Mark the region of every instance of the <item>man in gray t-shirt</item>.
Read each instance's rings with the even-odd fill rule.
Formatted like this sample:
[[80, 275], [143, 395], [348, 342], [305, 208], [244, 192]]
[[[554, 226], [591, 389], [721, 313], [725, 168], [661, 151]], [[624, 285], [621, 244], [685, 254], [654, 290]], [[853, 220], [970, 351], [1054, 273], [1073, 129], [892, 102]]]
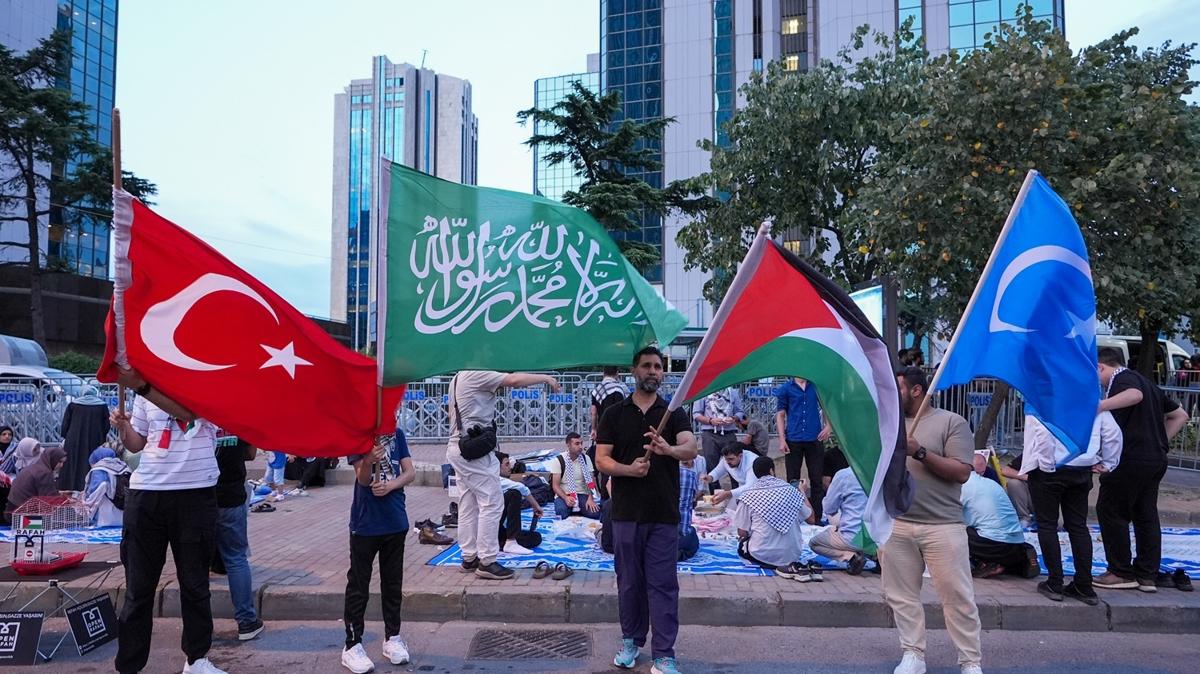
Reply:
[[967, 536], [960, 502], [961, 486], [972, 473], [973, 437], [966, 421], [960, 416], [944, 410], [930, 409], [918, 421], [914, 419], [927, 393], [926, 376], [919, 367], [905, 367], [896, 376], [908, 428], [907, 468], [915, 480], [914, 501], [909, 510], [895, 520], [892, 534], [880, 550], [883, 591], [894, 614], [904, 657], [895, 672], [899, 674], [916, 674], [925, 672], [925, 615], [920, 595], [924, 570], [928, 568], [942, 605], [946, 628], [959, 653], [959, 663], [964, 674], [981, 672], [980, 622], [974, 597]]
[[499, 551], [497, 532], [504, 505], [500, 483], [499, 462], [494, 453], [472, 460], [464, 459], [459, 448], [460, 431], [465, 434], [475, 427], [487, 427], [494, 422], [498, 390], [504, 387], [522, 387], [545, 384], [554, 392], [561, 390], [557, 380], [548, 375], [474, 370], [462, 370], [452, 379], [448, 404], [450, 435], [447, 448], [447, 461], [453, 468], [462, 491], [459, 503], [458, 541], [462, 551], [462, 573], [475, 573], [478, 577], [495, 580], [512, 578], [514, 572], [496, 562]]

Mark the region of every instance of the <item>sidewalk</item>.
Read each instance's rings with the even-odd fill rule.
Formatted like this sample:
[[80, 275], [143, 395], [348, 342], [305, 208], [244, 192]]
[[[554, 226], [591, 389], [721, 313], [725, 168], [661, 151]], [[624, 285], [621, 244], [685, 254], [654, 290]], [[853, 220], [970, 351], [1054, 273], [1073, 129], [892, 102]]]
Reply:
[[[347, 560], [348, 514], [351, 495], [348, 473], [344, 468], [329, 474], [334, 484], [279, 503], [275, 513], [251, 513], [249, 520], [254, 584], [262, 617], [265, 621], [338, 619], [342, 616]], [[617, 620], [615, 574], [579, 571], [566, 581], [532, 580], [530, 570], [520, 569], [512, 582], [485, 581], [450, 568], [426, 566], [426, 562], [445, 548], [418, 544], [415, 532], [409, 536], [405, 564], [404, 620], [437, 622], [461, 620], [531, 623], [611, 623]], [[776, 577], [680, 576], [680, 616], [684, 624], [752, 626], [890, 627], [891, 615], [882, 598], [879, 577], [870, 573], [856, 578], [840, 572], [826, 572], [824, 584], [802, 584]], [[976, 581], [976, 593], [984, 629], [1200, 633], [1200, 594], [1166, 590], [1150, 595], [1132, 591], [1101, 591], [1102, 605], [1091, 608], [1077, 602], [1051, 603], [1036, 593], [1034, 581], [1012, 579]], [[407, 491], [410, 520], [439, 519], [448, 504], [444, 491], [436, 486], [411, 486]], [[158, 615], [177, 617], [180, 609], [172, 559], [168, 559], [162, 578]], [[218, 619], [233, 617], [225, 578], [212, 576], [213, 610]], [[88, 550], [88, 560], [119, 561], [118, 545], [73, 546], [60, 545], [55, 550]], [[944, 625], [935, 594], [927, 583], [925, 598], [929, 627], [940, 628]], [[3, 608], [12, 610], [46, 586], [41, 581], [25, 583]], [[104, 586], [119, 604], [124, 586], [124, 572], [118, 565]], [[368, 618], [380, 615], [377, 593], [368, 608]], [[421, 482], [434, 482], [433, 466], [426, 466]], [[413, 451], [427, 461], [429, 450], [422, 446]], [[12, 584], [0, 584], [0, 593], [6, 593]], [[378, 592], [377, 573], [372, 592]], [[260, 470], [250, 467], [252, 477]]]

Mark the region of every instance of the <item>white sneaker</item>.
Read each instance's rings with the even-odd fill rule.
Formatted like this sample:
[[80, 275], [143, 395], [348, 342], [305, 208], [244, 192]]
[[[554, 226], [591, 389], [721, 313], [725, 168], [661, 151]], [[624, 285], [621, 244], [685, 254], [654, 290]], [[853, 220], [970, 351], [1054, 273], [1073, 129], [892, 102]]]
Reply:
[[925, 660], [916, 653], [909, 651], [905, 651], [901, 661], [894, 670], [893, 674], [925, 674], [926, 670]]
[[274, 496], [271, 500], [275, 502], [281, 502], [285, 500], [285, 495], [281, 493], [279, 493]]
[[305, 497], [310, 496], [305, 489], [298, 487], [286, 492], [286, 496], [301, 497]]
[[961, 674], [983, 674], [983, 671], [980, 665], [970, 664], [962, 665], [960, 670]]
[[384, 657], [388, 659], [394, 665], [404, 665], [409, 663], [410, 657], [408, 649], [406, 644], [400, 635], [395, 635], [387, 640], [383, 645], [382, 649]]
[[225, 671], [218, 668], [212, 662], [206, 658], [201, 658], [193, 663], [184, 665], [183, 674], [227, 674]]
[[520, 545], [514, 540], [508, 540], [502, 550], [507, 554], [522, 555], [532, 554], [533, 551]]
[[342, 665], [356, 674], [365, 674], [374, 670], [374, 663], [367, 655], [361, 643], [359, 643], [351, 648], [343, 650], [341, 658]]

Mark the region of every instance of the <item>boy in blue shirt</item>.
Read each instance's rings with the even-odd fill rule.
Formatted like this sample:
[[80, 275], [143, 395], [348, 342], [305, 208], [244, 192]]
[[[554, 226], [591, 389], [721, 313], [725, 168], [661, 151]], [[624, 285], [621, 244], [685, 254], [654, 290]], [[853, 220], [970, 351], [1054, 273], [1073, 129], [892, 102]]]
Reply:
[[381, 599], [385, 628], [383, 654], [392, 664], [401, 665], [410, 662], [407, 647], [400, 635], [404, 546], [409, 527], [403, 488], [416, 477], [405, 435], [397, 429], [394, 443], [376, 446], [371, 452], [347, 459], [355, 469], [356, 478], [350, 520], [350, 568], [347, 575], [344, 620], [347, 637], [341, 660], [343, 666], [356, 674], [365, 674], [375, 667], [362, 646], [364, 621], [374, 558], [378, 553], [381, 581]]

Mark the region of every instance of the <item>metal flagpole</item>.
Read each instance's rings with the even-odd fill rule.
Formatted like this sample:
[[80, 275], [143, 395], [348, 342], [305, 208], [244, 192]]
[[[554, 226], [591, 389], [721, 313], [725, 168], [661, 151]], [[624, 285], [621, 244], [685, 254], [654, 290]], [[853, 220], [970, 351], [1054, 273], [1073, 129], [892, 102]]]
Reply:
[[[112, 183], [115, 190], [122, 190], [123, 186], [121, 162], [121, 122], [119, 109], [114, 107], [112, 111], [112, 135], [111, 139], [112, 149]], [[114, 309], [115, 335], [117, 342], [117, 353], [125, 353], [125, 342], [123, 314], [123, 290], [118, 290], [114, 284]], [[118, 404], [123, 414], [125, 410], [126, 389], [124, 385], [118, 383]], [[119, 322], [115, 319], [122, 318]]]
[[[1020, 209], [1035, 178], [1039, 173], [1035, 170], [1029, 170], [1003, 226], [977, 284], [962, 315], [950, 342], [942, 358], [942, 364], [948, 361], [958, 342], [965, 319], [970, 315], [977, 301], [984, 280], [987, 279], [994, 265], [997, 252], [1008, 236], [1017, 213]], [[911, 426], [908, 430], [908, 436], [912, 437], [921, 420], [930, 407], [931, 396], [940, 380], [945, 368], [939, 366], [930, 382], [924, 398]]]

